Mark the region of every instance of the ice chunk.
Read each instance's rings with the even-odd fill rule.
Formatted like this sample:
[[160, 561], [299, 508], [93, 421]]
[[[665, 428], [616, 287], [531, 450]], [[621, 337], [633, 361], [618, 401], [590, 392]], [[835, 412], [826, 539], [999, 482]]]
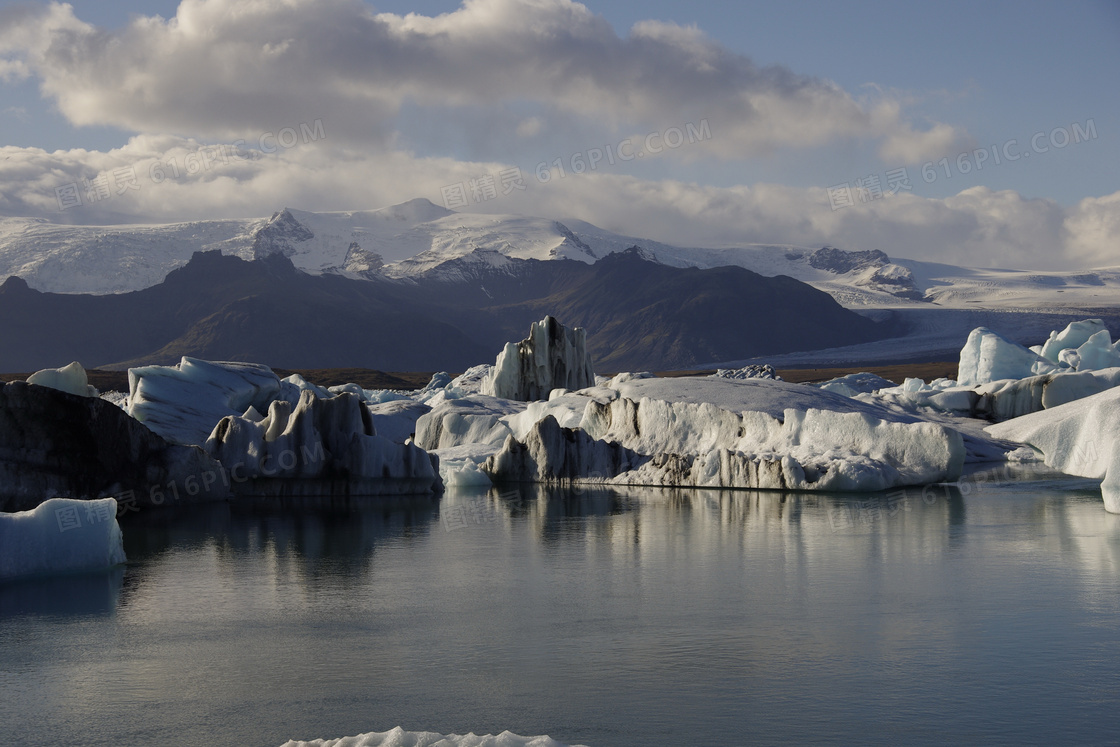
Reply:
[[228, 497], [228, 492], [220, 481], [220, 467], [197, 447], [171, 444], [119, 408], [100, 398], [86, 398], [20, 381], [0, 386], [0, 510], [23, 510], [35, 507], [47, 497], [96, 498], [115, 494], [134, 507], [159, 504], [175, 490], [172, 500], [192, 502]]
[[105, 569], [125, 562], [122, 535], [116, 518], [117, 504], [113, 498], [86, 501], [60, 498], [46, 500], [33, 510], [14, 513], [0, 513], [0, 580], [25, 576]]
[[594, 385], [595, 379], [586, 345], [585, 331], [581, 328], [569, 329], [550, 316], [546, 316], [543, 320], [531, 325], [529, 336], [519, 343], [508, 343], [498, 357], [491, 375], [482, 382], [482, 393], [500, 398], [526, 401], [546, 399], [553, 388], [576, 390]]
[[89, 385], [86, 372], [79, 362], [75, 361], [64, 367], [38, 371], [27, 378], [28, 383], [51, 388], [80, 396], [91, 397], [99, 396], [97, 389]]
[[973, 386], [1003, 379], [1019, 379], [1056, 370], [1057, 364], [1008, 339], [985, 327], [979, 327], [972, 331], [961, 351], [957, 381], [962, 386]]
[[1113, 344], [1108, 330], [1102, 330], [1093, 335], [1076, 350], [1077, 363], [1073, 366], [1079, 371], [1091, 371], [1105, 369], [1120, 366], [1120, 349]]
[[1095, 334], [1106, 329], [1104, 323], [1101, 319], [1089, 319], [1070, 323], [1062, 332], [1052, 331], [1047, 341], [1043, 344], [1039, 353], [1042, 357], [1054, 363], [1060, 363], [1060, 355], [1063, 350], [1078, 348], [1084, 344]]
[[[523, 737], [506, 730], [498, 735], [485, 735], [479, 736], [472, 733], [465, 735], [449, 734], [445, 735], [432, 732], [407, 732], [399, 726], [387, 732], [374, 732], [336, 739], [318, 739], [311, 741], [289, 741], [280, 747], [568, 747], [547, 736]], [[584, 747], [579, 744], [571, 747]]]
[[481, 395], [473, 395], [442, 402], [433, 408], [431, 412], [421, 416], [416, 423], [416, 445], [428, 450], [443, 449], [469, 444], [491, 444], [497, 449], [512, 432], [503, 418], [525, 410], [525, 404]]
[[[861, 372], [840, 377], [815, 385], [822, 389], [849, 397], [853, 397], [861, 393], [870, 393], [882, 389], [896, 387], [895, 383], [884, 378], [868, 372]], [[907, 379], [907, 383], [915, 380]]]
[[994, 436], [1029, 444], [1042, 452], [1046, 464], [1069, 474], [1092, 478], [1103, 478], [1102, 493], [1106, 510], [1112, 513], [1120, 513], [1120, 389], [1113, 388], [1103, 392], [1049, 409], [990, 426], [986, 430]]
[[[295, 409], [286, 401], [273, 401], [266, 417], [259, 423], [235, 415], [221, 419], [206, 442], [206, 451], [228, 468], [235, 490], [251, 493], [279, 491], [290, 495], [304, 490], [319, 491], [314, 482], [327, 480], [353, 487], [353, 491], [369, 494], [428, 492], [439, 485], [437, 460], [413, 444], [399, 444], [375, 434], [370, 411], [355, 394], [343, 393], [329, 399], [318, 399], [309, 391], [304, 391]], [[262, 478], [280, 478], [293, 482], [284, 486], [250, 484]], [[297, 484], [302, 480], [311, 482], [305, 485]]]
[[[533, 423], [523, 438], [509, 437], [500, 452], [487, 462], [486, 470], [497, 480], [604, 481], [633, 484], [824, 490], [878, 490], [896, 486], [956, 479], [964, 463], [965, 449], [962, 435], [953, 429], [814, 388], [769, 380], [732, 380], [716, 378], [666, 379], [651, 378], [626, 380], [619, 384], [620, 397], [587, 399], [579, 430], [563, 427], [551, 415]], [[519, 418], [529, 419], [533, 404]]]
[[204, 361], [184, 356], [176, 367], [152, 366], [129, 369], [129, 414], [158, 434], [175, 443], [202, 445], [222, 417], [244, 413], [250, 406], [263, 413], [281, 391], [280, 379], [265, 365], [231, 362], [218, 363]]
[[761, 365], [749, 365], [742, 368], [734, 369], [718, 369], [712, 376], [721, 378], [736, 379], [763, 378], [768, 379], [781, 380], [781, 377], [777, 375], [775, 369], [769, 364]]
[[418, 419], [433, 409], [424, 403], [408, 399], [399, 399], [367, 405], [372, 417], [374, 428], [376, 433], [397, 443], [404, 443], [416, 433]]

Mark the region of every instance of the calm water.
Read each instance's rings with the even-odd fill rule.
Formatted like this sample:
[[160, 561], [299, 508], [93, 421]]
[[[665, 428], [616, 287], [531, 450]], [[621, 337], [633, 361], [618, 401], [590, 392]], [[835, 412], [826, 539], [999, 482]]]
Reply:
[[123, 521], [129, 565], [120, 572], [0, 588], [0, 728], [7, 743], [107, 745], [278, 745], [290, 738], [336, 737], [393, 728], [447, 732], [546, 734], [566, 743], [613, 745], [1116, 743], [1120, 736], [1120, 517], [1104, 513], [1098, 491], [1065, 483], [1011, 484], [960, 493], [955, 489], [870, 496], [652, 490], [463, 494], [437, 499], [304, 503], [281, 511], [264, 506], [217, 506], [184, 514], [149, 511]]

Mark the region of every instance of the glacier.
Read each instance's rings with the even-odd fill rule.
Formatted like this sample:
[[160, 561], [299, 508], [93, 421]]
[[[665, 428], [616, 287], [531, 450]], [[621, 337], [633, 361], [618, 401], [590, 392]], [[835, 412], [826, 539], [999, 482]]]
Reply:
[[27, 511], [0, 514], [0, 581], [21, 577], [106, 569], [125, 562], [122, 534], [116, 517], [118, 505], [114, 499], [84, 500], [52, 498]]

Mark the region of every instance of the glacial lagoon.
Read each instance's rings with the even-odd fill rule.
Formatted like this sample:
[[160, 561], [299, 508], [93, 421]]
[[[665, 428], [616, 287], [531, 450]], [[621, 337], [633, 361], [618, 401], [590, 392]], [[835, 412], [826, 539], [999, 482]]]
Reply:
[[549, 735], [562, 743], [606, 747], [638, 745], [1053, 743], [1105, 744], [1120, 732], [1120, 515], [1106, 513], [1094, 482], [1035, 475], [1023, 480], [995, 473], [944, 486], [862, 495], [700, 490], [512, 488], [454, 492], [440, 497], [265, 500], [135, 512], [121, 518], [128, 564], [108, 572], [0, 585], [0, 723], [7, 743], [101, 745], [174, 744], [280, 745], [290, 739], [333, 738], [400, 727], [446, 733]]

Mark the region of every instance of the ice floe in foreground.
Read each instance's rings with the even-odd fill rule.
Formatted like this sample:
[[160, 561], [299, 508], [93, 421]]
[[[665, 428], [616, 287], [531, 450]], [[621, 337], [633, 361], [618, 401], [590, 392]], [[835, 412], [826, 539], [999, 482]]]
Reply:
[[1102, 494], [1106, 510], [1112, 513], [1120, 513], [1120, 388], [1114, 388], [1095, 395], [988, 427], [987, 431], [997, 437], [1026, 443], [1042, 452], [1046, 464], [1068, 474], [1103, 479]]
[[[310, 741], [289, 741], [280, 747], [569, 747], [547, 736], [525, 737], [506, 731], [496, 735], [476, 735], [472, 733], [464, 735], [449, 734], [445, 735], [433, 732], [405, 731], [400, 726], [386, 732], [374, 732], [336, 739], [317, 739]], [[586, 747], [579, 745], [573, 745], [570, 747]]]
[[0, 580], [29, 576], [105, 569], [125, 561], [121, 530], [117, 522], [117, 502], [111, 498], [90, 501], [56, 498], [45, 501], [30, 511], [0, 514]]

